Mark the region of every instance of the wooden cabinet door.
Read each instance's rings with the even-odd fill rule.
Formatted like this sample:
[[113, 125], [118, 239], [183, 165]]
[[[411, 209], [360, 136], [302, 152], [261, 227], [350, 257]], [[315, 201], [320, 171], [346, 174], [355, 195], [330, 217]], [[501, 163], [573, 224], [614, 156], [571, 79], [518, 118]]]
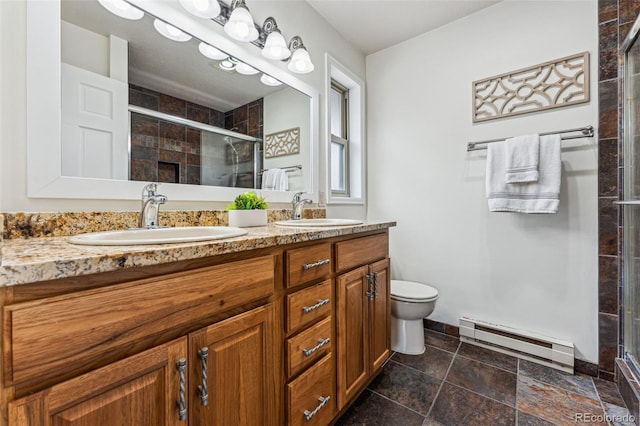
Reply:
[[369, 272], [375, 275], [375, 297], [368, 300], [370, 335], [369, 339], [370, 345], [370, 352], [369, 361], [371, 365], [371, 373], [378, 371], [390, 354], [390, 289], [389, 258], [370, 265]]
[[342, 409], [344, 406], [366, 381], [368, 376], [368, 340], [367, 283], [367, 267], [361, 267], [336, 278], [336, 293], [337, 305], [336, 309], [337, 327], [337, 346], [338, 394], [338, 410]]
[[[186, 421], [180, 421], [178, 402], [181, 397], [181, 375], [178, 368], [178, 362], [182, 360], [186, 361], [187, 349], [186, 338], [180, 338], [54, 386], [46, 390], [9, 403], [9, 426], [40, 426], [44, 425], [61, 426], [136, 426], [187, 425]], [[188, 388], [187, 375], [185, 370], [183, 376], [183, 390]], [[187, 401], [185, 394], [183, 401], [185, 409]]]
[[[274, 321], [273, 305], [267, 305], [219, 322], [189, 335], [190, 367], [190, 424], [194, 426], [277, 425], [278, 411], [276, 380], [281, 370], [275, 360]], [[202, 361], [203, 347], [207, 352], [206, 362]], [[207, 400], [205, 406], [204, 389], [206, 389]]]

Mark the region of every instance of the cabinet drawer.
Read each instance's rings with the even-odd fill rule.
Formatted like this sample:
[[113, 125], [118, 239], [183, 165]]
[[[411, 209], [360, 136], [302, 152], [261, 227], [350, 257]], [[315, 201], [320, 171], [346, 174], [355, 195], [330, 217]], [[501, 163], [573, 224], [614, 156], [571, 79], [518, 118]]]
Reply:
[[331, 244], [325, 243], [302, 248], [290, 250], [286, 252], [287, 268], [287, 287], [291, 287], [320, 278], [328, 277], [332, 270], [331, 259]]
[[332, 350], [333, 343], [332, 338], [332, 326], [331, 316], [293, 337], [287, 340], [287, 367], [288, 377], [292, 377]]
[[116, 285], [108, 287], [6, 306], [4, 310], [4, 327], [5, 383], [12, 384], [39, 382], [54, 377], [69, 377], [105, 364], [111, 359], [134, 353], [152, 346], [161, 340], [179, 336], [189, 325], [250, 302], [270, 297], [274, 291], [275, 257], [270, 255], [252, 259], [244, 260]]
[[331, 280], [327, 280], [319, 284], [286, 296], [287, 314], [287, 331], [290, 332], [295, 330], [306, 324], [331, 312], [333, 300]]
[[303, 425], [327, 425], [334, 416], [336, 410], [334, 372], [334, 361], [332, 355], [328, 355], [295, 380], [287, 385], [287, 402], [288, 424], [296, 426]]
[[359, 238], [341, 242], [335, 244], [336, 252], [336, 262], [337, 266], [336, 271], [339, 272], [343, 271], [381, 259], [388, 257], [388, 236], [387, 233]]

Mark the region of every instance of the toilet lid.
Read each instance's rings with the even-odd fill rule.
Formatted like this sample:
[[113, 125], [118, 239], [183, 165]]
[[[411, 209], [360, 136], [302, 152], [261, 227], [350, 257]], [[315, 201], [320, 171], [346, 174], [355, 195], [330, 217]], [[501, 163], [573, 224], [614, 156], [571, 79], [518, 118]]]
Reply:
[[395, 280], [391, 280], [391, 294], [393, 298], [409, 300], [431, 300], [437, 298], [439, 292], [434, 288], [425, 284], [408, 281]]

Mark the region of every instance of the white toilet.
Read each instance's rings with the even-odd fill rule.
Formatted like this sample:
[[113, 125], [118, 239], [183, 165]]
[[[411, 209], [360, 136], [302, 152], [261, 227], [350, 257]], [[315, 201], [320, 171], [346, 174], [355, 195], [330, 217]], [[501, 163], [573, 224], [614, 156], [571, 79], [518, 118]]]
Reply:
[[391, 350], [405, 354], [414, 355], [422, 354], [425, 350], [423, 319], [433, 312], [438, 295], [438, 290], [428, 285], [411, 281], [391, 280]]

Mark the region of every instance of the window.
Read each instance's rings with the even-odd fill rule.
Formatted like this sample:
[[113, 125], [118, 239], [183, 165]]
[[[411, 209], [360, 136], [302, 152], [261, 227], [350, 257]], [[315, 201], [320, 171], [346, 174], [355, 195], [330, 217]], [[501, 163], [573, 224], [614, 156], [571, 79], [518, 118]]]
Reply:
[[349, 90], [332, 79], [331, 83], [330, 104], [330, 126], [331, 130], [330, 167], [330, 173], [331, 193], [335, 196], [349, 196], [349, 128], [348, 124], [349, 98]]
[[365, 101], [364, 96], [365, 90], [364, 81], [341, 64], [328, 54], [326, 54], [325, 106], [326, 118], [326, 137], [325, 141], [326, 165], [326, 179], [325, 183], [327, 204], [341, 204], [364, 205], [366, 189], [365, 172], [365, 124], [364, 109]]

